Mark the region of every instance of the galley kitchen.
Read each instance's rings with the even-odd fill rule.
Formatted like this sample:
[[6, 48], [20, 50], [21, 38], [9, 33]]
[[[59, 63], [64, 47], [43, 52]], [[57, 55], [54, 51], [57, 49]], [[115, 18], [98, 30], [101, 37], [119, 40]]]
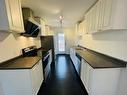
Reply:
[[127, 0], [0, 0], [0, 95], [127, 95], [127, 66], [126, 68], [127, 60], [127, 17], [126, 8]]

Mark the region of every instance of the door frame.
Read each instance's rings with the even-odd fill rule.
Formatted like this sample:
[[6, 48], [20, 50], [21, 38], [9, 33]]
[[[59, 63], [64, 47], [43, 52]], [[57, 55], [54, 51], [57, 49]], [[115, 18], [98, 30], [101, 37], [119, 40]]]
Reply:
[[[65, 33], [63, 32], [58, 32], [57, 35], [57, 50], [58, 54], [66, 54], [66, 44]], [[58, 36], [60, 33], [64, 34], [64, 38], [65, 44], [64, 42], [65, 46], [65, 51], [59, 51], [59, 44], [58, 40], [59, 42], [59, 37]]]

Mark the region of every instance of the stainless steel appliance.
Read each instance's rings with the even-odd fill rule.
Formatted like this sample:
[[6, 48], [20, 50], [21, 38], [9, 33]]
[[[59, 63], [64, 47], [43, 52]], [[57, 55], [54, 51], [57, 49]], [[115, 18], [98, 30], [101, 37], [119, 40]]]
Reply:
[[52, 50], [52, 60], [54, 64], [55, 58], [54, 45], [54, 37], [52, 36], [41, 36], [41, 46], [45, 51], [46, 49], [48, 53], [49, 50]]
[[49, 74], [51, 69], [50, 68], [51, 63], [52, 59], [51, 58], [51, 54], [50, 50], [44, 55], [43, 60], [43, 68], [44, 76], [44, 80], [46, 80]]
[[51, 52], [52, 54], [52, 50], [50, 50], [46, 51], [46, 53], [42, 55], [43, 54], [38, 54], [38, 52], [42, 53], [41, 52], [40, 50], [38, 51], [37, 47], [35, 46], [31, 46], [23, 49], [22, 48], [22, 53], [24, 57], [29, 57], [38, 56], [42, 57], [42, 62], [43, 70], [43, 74], [44, 80], [46, 80], [49, 74], [50, 70], [50, 66], [52, 61], [52, 57], [50, 56], [52, 56]]
[[75, 65], [76, 70], [80, 77], [81, 64], [81, 56], [76, 53], [76, 61], [77, 61]]

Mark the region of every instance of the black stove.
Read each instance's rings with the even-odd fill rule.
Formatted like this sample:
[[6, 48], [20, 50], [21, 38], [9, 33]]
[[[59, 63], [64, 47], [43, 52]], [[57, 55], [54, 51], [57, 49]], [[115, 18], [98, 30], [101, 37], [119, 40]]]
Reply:
[[37, 47], [35, 46], [29, 46], [31, 47], [23, 48], [22, 50], [22, 54], [24, 57], [28, 57], [37, 56]]

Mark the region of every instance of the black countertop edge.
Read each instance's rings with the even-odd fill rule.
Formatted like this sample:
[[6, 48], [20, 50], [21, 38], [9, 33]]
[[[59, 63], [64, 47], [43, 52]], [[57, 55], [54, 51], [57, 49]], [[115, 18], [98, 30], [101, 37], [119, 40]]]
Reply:
[[[14, 61], [20, 58], [26, 58], [21, 55], [16, 57], [3, 62], [0, 64], [0, 70], [19, 70], [28, 69], [32, 69], [42, 58], [41, 57], [39, 58], [38, 59], [31, 67], [2, 67], [2, 65], [9, 64], [10, 64], [10, 62]], [[33, 57], [28, 57], [31, 58]], [[37, 56], [36, 55], [36, 57], [37, 57]]]
[[[92, 53], [93, 54], [98, 55], [96, 56], [101, 56], [102, 58], [107, 59], [110, 61], [111, 60], [112, 61], [116, 61], [112, 63], [115, 65], [113, 66], [94, 66], [89, 62], [81, 55], [77, 52], [76, 53], [82, 57], [91, 67], [95, 69], [108, 68], [125, 68], [127, 63], [127, 62], [113, 57], [103, 54], [97, 52], [81, 46], [77, 46], [80, 48], [80, 47], [87, 50], [87, 51]], [[116, 64], [118, 63], [120, 63], [120, 64]], [[117, 60], [117, 63], [116, 62]], [[102, 64], [101, 63], [101, 65], [102, 65]]]
[[22, 70], [31, 69], [42, 59], [39, 59], [33, 66], [29, 67], [20, 67], [22, 68], [15, 67], [11, 68], [7, 67], [6, 69], [6, 67], [4, 68], [0, 67], [0, 70]]
[[45, 51], [49, 51], [49, 49], [46, 49], [42, 47], [37, 48], [38, 52], [40, 50]]
[[104, 54], [101, 53], [87, 48], [79, 45], [77, 46], [87, 50], [92, 52], [106, 57], [111, 58], [115, 60], [117, 60], [125, 63], [126, 65], [127, 63], [127, 62], [123, 60], [117, 58]]
[[[37, 52], [44, 52], [43, 56], [42, 53], [40, 58], [37, 58], [37, 62], [35, 63], [31, 63], [34, 64], [30, 66], [32, 67], [19, 67], [21, 66], [17, 67], [19, 66], [15, 67], [10, 67], [12, 66], [8, 67], [9, 64], [11, 64], [11, 61], [13, 65], [13, 62], [21, 58], [26, 58], [22, 55], [20, 55], [16, 57], [10, 59], [0, 63], [0, 70], [11, 70], [20, 69], [18, 70], [23, 69], [30, 69], [34, 67], [42, 58], [43, 60], [43, 57], [47, 54], [48, 50], [47, 49], [43, 49], [42, 47], [38, 48], [37, 47]], [[34, 57], [38, 57], [41, 55], [38, 55]], [[30, 58], [30, 57], [29, 56], [29, 58]], [[31, 56], [31, 58], [32, 58], [32, 57]], [[6, 68], [6, 66], [7, 66], [7, 67]]]
[[43, 58], [39, 58], [37, 62], [31, 67], [25, 69], [31, 69]]
[[121, 66], [116, 66], [118, 67], [114, 66], [112, 66], [108, 67], [110, 66], [106, 67], [107, 66], [103, 67], [99, 66], [98, 68], [98, 66], [94, 66], [89, 63], [86, 59], [82, 57], [93, 69], [105, 69], [118, 68], [125, 68], [126, 66], [126, 64], [124, 64]]
[[125, 68], [125, 66], [123, 67], [124, 66], [114, 67], [93, 67], [90, 65], [93, 69], [107, 69], [120, 68]]

